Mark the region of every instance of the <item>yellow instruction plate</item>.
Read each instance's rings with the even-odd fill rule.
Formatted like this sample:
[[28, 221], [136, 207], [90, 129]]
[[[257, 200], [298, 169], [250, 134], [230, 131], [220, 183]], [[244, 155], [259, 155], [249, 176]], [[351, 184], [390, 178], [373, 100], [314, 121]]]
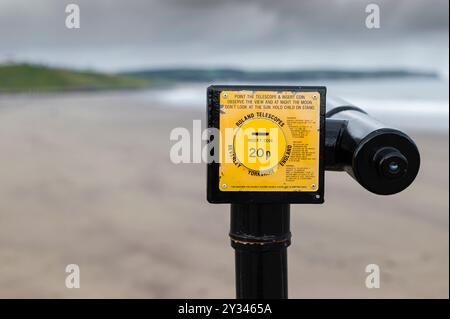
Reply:
[[320, 92], [270, 91], [222, 91], [220, 97], [220, 150], [219, 189], [224, 192], [235, 191], [295, 191], [316, 192], [319, 188], [320, 113]]

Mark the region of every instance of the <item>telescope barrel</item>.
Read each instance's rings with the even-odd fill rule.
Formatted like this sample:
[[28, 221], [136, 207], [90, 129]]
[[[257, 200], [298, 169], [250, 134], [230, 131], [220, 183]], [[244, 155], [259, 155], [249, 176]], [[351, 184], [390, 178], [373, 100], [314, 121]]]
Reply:
[[366, 189], [376, 194], [383, 195], [395, 194], [407, 188], [414, 180], [418, 173], [420, 165], [420, 156], [417, 146], [409, 136], [398, 130], [387, 126], [372, 117], [360, 108], [343, 100], [329, 98], [327, 102], [326, 127], [325, 166], [326, 170], [335, 171], [345, 171]]

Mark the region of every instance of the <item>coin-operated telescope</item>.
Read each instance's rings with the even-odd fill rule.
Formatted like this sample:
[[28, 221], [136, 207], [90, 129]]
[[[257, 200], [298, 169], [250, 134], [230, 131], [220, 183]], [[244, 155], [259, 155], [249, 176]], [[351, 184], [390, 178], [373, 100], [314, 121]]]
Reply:
[[287, 248], [290, 244], [290, 204], [322, 204], [324, 200], [324, 170], [345, 171], [366, 189], [376, 194], [385, 195], [398, 193], [408, 187], [414, 180], [419, 170], [420, 156], [416, 145], [406, 134], [386, 126], [372, 118], [363, 110], [346, 102], [330, 99], [326, 102], [326, 87], [272, 86], [210, 86], [207, 91], [207, 116], [210, 150], [207, 173], [207, 198], [210, 203], [231, 203], [230, 237], [236, 260], [236, 294], [238, 298], [287, 298]]

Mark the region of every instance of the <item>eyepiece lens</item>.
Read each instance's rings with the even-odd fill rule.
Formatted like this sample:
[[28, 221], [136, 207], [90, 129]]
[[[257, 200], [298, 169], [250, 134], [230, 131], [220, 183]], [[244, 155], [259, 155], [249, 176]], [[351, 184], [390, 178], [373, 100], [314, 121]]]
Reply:
[[390, 162], [388, 166], [390, 172], [394, 174], [398, 172], [399, 170], [399, 164], [395, 162]]
[[391, 179], [397, 179], [401, 178], [406, 174], [408, 166], [408, 162], [406, 158], [396, 149], [390, 147], [386, 147], [379, 150], [376, 154], [374, 158], [374, 162], [381, 176]]

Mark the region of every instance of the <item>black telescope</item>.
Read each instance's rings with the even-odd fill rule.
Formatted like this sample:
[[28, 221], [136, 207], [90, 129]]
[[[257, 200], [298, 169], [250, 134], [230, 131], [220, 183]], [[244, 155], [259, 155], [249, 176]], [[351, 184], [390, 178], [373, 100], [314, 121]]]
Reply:
[[[324, 171], [345, 171], [368, 191], [380, 195], [389, 195], [401, 192], [413, 182], [418, 173], [420, 165], [420, 154], [414, 142], [408, 135], [376, 120], [362, 109], [343, 100], [326, 97], [326, 87], [262, 86], [211, 86], [207, 92], [207, 112], [208, 128], [222, 131], [231, 130], [234, 134], [231, 139], [210, 137], [208, 143], [213, 143], [210, 154], [213, 159], [215, 152], [229, 155], [229, 162], [208, 162], [207, 185], [207, 200], [213, 204], [231, 203], [230, 241], [235, 251], [236, 285], [236, 297], [241, 299], [264, 298], [288, 298], [287, 249], [291, 243], [290, 222], [290, 204], [322, 204], [324, 200]], [[274, 169], [266, 171], [255, 164], [260, 149], [262, 154], [274, 154], [279, 160]], [[240, 132], [245, 128], [266, 133], [267, 138], [245, 138]], [[277, 146], [274, 151], [268, 147], [272, 143]]]
[[373, 118], [363, 110], [343, 100], [327, 98], [325, 154], [325, 169], [331, 171], [345, 171], [370, 192], [381, 195], [391, 195], [402, 191], [412, 183], [417, 175], [420, 165], [420, 155], [417, 147], [412, 139], [401, 131], [388, 127]]

